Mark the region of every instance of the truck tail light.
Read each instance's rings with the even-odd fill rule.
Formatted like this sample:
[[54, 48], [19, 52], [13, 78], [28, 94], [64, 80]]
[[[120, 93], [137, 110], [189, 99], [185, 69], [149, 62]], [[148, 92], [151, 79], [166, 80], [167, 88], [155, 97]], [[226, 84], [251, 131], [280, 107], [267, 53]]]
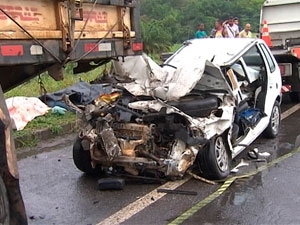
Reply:
[[281, 75], [284, 75], [285, 73], [285, 66], [283, 65], [279, 65], [279, 67]]
[[278, 63], [279, 67], [281, 75], [282, 76], [291, 76], [292, 74], [292, 64], [290, 63], [279, 63], [279, 65]]
[[23, 56], [24, 54], [24, 50], [23, 45], [2, 45], [0, 48], [1, 55], [4, 56]]
[[134, 51], [142, 51], [143, 49], [143, 43], [141, 42], [134, 42], [132, 45], [133, 52]]

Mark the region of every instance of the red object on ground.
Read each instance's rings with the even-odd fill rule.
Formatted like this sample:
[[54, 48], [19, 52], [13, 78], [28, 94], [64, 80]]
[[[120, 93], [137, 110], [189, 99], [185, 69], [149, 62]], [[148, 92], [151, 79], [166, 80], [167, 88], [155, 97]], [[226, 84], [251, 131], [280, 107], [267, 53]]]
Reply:
[[291, 91], [291, 85], [283, 85], [281, 88], [281, 93], [286, 93]]

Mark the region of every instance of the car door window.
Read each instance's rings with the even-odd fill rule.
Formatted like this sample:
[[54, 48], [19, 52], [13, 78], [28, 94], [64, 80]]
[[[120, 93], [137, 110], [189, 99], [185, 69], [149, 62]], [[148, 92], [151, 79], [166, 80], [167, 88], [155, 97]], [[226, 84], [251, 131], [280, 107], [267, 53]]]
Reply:
[[274, 72], [276, 68], [275, 63], [272, 58], [269, 51], [267, 50], [265, 45], [264, 44], [260, 44], [260, 46], [265, 57], [267, 62], [270, 69], [271, 74], [272, 73]]
[[252, 83], [256, 81], [262, 76], [266, 73], [266, 67], [262, 56], [257, 46], [254, 46], [246, 52], [242, 57], [245, 63], [246, 67], [247, 77], [249, 82]]
[[234, 72], [236, 76], [238, 81], [243, 81], [247, 80], [247, 78], [244, 66], [242, 65], [241, 61], [238, 61], [235, 63], [230, 67]]

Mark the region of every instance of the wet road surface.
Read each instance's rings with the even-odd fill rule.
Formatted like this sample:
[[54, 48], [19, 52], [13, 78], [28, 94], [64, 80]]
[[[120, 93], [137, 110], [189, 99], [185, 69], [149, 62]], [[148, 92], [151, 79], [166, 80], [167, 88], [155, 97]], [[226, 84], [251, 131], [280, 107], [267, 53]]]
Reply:
[[[77, 170], [73, 164], [72, 155], [72, 143], [56, 150], [26, 157], [19, 161], [20, 183], [29, 221], [31, 225], [66, 224], [83, 225], [96, 224], [112, 216], [115, 224], [118, 210], [126, 209], [120, 213], [130, 215], [122, 224], [167, 224], [220, 188], [221, 184], [210, 185], [192, 178], [176, 189], [198, 192], [196, 196], [190, 195], [167, 194], [161, 197], [157, 194], [151, 194], [147, 204], [135, 212], [130, 207], [124, 208], [140, 199], [150, 192], [161, 186], [161, 184], [146, 184], [134, 182], [127, 183], [123, 191], [98, 191], [97, 186], [97, 177], [88, 177]], [[221, 195], [212, 202], [188, 217], [182, 224], [300, 224], [299, 208], [300, 204], [300, 183], [298, 176], [300, 169], [299, 161], [300, 152], [282, 161], [276, 165], [246, 179], [237, 180]], [[297, 122], [300, 115], [299, 110], [282, 121], [281, 131], [279, 137], [272, 140], [260, 138], [250, 148], [257, 147], [260, 152], [267, 152], [271, 154], [267, 161], [275, 159], [291, 151], [296, 137], [300, 132], [300, 128]], [[249, 161], [250, 166], [241, 168], [240, 173], [245, 173], [254, 168], [266, 164], [266, 162], [255, 162]], [[290, 108], [292, 104], [282, 104], [282, 112]]]
[[[300, 152], [297, 153], [288, 158], [281, 161], [279, 163], [264, 170], [260, 173], [245, 179], [238, 179], [228, 188], [224, 194], [219, 197], [212, 203], [206, 206], [187, 219], [183, 224], [251, 224], [286, 224], [300, 224], [300, 216], [299, 212], [300, 200], [300, 182], [299, 178], [300, 166]], [[300, 116], [300, 112], [298, 111], [290, 117], [282, 121], [281, 133], [277, 139], [269, 140], [261, 138], [256, 141], [252, 146], [264, 151], [268, 152], [272, 155], [267, 160], [271, 161], [288, 153], [293, 149], [296, 136], [300, 134], [300, 127], [294, 124]], [[247, 169], [262, 166], [267, 164], [264, 162], [252, 162]], [[247, 173], [248, 171], [242, 171]]]

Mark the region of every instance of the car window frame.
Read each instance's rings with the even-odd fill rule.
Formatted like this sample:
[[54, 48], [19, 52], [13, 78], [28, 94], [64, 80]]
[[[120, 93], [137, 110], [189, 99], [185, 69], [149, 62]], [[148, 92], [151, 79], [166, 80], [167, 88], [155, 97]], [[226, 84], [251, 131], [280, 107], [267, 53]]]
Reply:
[[[246, 71], [247, 79], [249, 82], [250, 83], [254, 82], [255, 80], [260, 79], [263, 71], [267, 71], [267, 67], [265, 58], [263, 54], [262, 55], [262, 51], [256, 43], [255, 45], [251, 46], [241, 57], [241, 59], [240, 59], [243, 64]], [[256, 60], [253, 60], [257, 57], [259, 58], [259, 62], [256, 62]], [[248, 58], [249, 55], [249, 59], [253, 56], [252, 63], [251, 60], [246, 59]], [[251, 70], [254, 72], [252, 76], [250, 76], [251, 72]], [[251, 54], [251, 52], [255, 53], [256, 54]]]
[[268, 66], [271, 73], [273, 73], [276, 69], [276, 63], [275, 63], [273, 58], [272, 55], [269, 50], [268, 50], [266, 45], [262, 43], [259, 43], [259, 47], [261, 51], [264, 56], [266, 62]]

